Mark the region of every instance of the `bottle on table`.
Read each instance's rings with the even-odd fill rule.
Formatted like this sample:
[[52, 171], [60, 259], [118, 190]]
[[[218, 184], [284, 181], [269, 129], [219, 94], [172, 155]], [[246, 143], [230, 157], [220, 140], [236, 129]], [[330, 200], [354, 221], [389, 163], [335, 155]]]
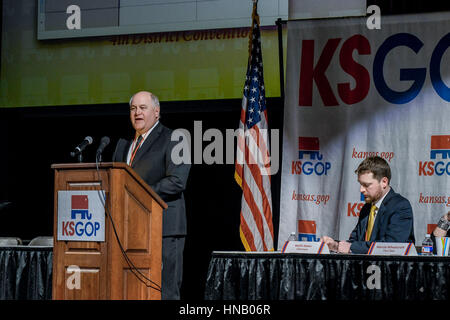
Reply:
[[422, 243], [422, 250], [421, 255], [426, 256], [434, 255], [433, 254], [433, 243], [431, 239], [430, 234], [426, 234], [426, 236], [423, 242]]
[[297, 239], [296, 232], [291, 232], [288, 238], [288, 241], [297, 241]]

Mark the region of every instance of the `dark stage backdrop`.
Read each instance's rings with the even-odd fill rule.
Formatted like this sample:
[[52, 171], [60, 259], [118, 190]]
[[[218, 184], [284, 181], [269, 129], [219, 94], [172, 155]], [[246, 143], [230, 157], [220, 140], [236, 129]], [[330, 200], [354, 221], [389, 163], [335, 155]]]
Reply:
[[[0, 201], [8, 201], [12, 203], [8, 208], [0, 212], [0, 236], [17, 236], [27, 240], [39, 235], [53, 235], [53, 194], [54, 174], [50, 167], [53, 163], [65, 163], [76, 162], [69, 154], [87, 135], [93, 136], [94, 144], [87, 147], [83, 154], [85, 162], [94, 162], [95, 151], [102, 136], [108, 135], [111, 139], [111, 143], [104, 151], [104, 161], [110, 161], [117, 140], [121, 137], [128, 138], [134, 134], [129, 121], [127, 104], [116, 105], [40, 108], [0, 109]], [[241, 192], [234, 180], [234, 165], [215, 165], [197, 164], [192, 166], [185, 194], [188, 219], [188, 235], [186, 240], [182, 294], [183, 299], [202, 299], [208, 264], [213, 250], [243, 250], [239, 236], [239, 228]], [[210, 128], [217, 128], [225, 135], [225, 129], [237, 129], [241, 104], [241, 100], [215, 100], [213, 101], [201, 101], [161, 103], [162, 115], [162, 123], [172, 129], [181, 128], [188, 129], [194, 139], [194, 121], [202, 121], [202, 132]], [[282, 136], [282, 106], [281, 99], [268, 99], [269, 113], [269, 123], [272, 128], [280, 129], [280, 140]], [[278, 230], [279, 184], [279, 174], [272, 178], [274, 218], [274, 229]], [[203, 149], [211, 142], [203, 142]]]
[[[105, 150], [104, 160], [109, 162], [118, 137], [130, 137], [133, 133], [128, 117], [128, 106], [124, 104], [113, 105], [40, 107], [0, 109], [0, 201], [11, 201], [11, 205], [0, 213], [0, 236], [18, 236], [27, 240], [40, 235], [51, 235], [53, 228], [53, 173], [49, 166], [54, 163], [65, 163], [75, 161], [69, 155], [73, 148], [89, 134], [95, 139], [95, 146], [91, 146], [84, 154], [86, 163], [93, 161], [96, 147], [102, 136], [106, 135], [111, 138], [111, 145]], [[213, 250], [243, 250], [239, 237], [239, 220], [241, 193], [233, 178], [234, 172], [234, 165], [192, 165], [186, 192], [186, 200], [188, 219], [188, 233], [185, 250], [184, 280], [182, 290], [182, 298], [189, 300], [202, 299], [210, 255]], [[171, 128], [186, 128], [193, 134], [194, 120], [203, 120], [203, 132], [208, 128], [228, 129], [236, 129], [238, 124], [241, 100], [230, 100], [194, 101], [162, 103], [162, 123]], [[419, 0], [368, 0], [367, 5], [376, 4], [380, 6], [382, 14], [397, 14], [419, 12], [444, 11], [450, 10], [450, 2]], [[283, 102], [281, 98], [268, 99], [269, 123], [270, 127], [280, 129], [280, 141], [282, 137]], [[272, 177], [272, 190], [275, 240], [277, 244], [280, 179], [279, 174]]]

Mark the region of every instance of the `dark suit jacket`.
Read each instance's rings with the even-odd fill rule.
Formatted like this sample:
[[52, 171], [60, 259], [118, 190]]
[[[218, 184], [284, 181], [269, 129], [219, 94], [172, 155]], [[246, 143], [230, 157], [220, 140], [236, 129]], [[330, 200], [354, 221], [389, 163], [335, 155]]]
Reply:
[[[136, 153], [132, 167], [147, 184], [167, 203], [168, 207], [163, 213], [163, 236], [182, 236], [186, 235], [186, 213], [183, 192], [185, 190], [190, 168], [190, 164], [183, 164], [175, 165], [171, 158], [171, 154], [172, 148], [179, 142], [170, 140], [172, 131], [159, 122]], [[132, 142], [124, 139], [120, 139], [117, 144], [113, 157], [113, 162], [126, 162], [129, 149]]]
[[412, 208], [409, 201], [396, 192], [391, 188], [382, 203], [376, 215], [370, 241], [365, 241], [365, 235], [370, 212], [371, 204], [365, 204], [361, 210], [358, 222], [351, 234], [349, 240], [352, 243], [350, 248], [353, 253], [367, 253], [372, 242], [415, 242], [414, 233], [413, 215]]

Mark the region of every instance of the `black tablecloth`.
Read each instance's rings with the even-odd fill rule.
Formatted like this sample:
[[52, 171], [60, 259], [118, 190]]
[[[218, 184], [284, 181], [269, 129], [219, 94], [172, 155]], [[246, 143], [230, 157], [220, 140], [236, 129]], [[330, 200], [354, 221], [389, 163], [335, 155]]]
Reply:
[[428, 257], [378, 256], [331, 254], [327, 255], [266, 253], [241, 253], [213, 252], [208, 271], [205, 292], [205, 299], [210, 300], [414, 300], [427, 300], [431, 299], [446, 300], [450, 299], [450, 257]]
[[38, 247], [16, 246], [14, 247], [0, 247], [0, 299], [4, 300], [7, 299], [15, 300], [22, 299], [32, 300], [43, 299], [52, 299], [52, 267], [53, 253], [51, 247]]

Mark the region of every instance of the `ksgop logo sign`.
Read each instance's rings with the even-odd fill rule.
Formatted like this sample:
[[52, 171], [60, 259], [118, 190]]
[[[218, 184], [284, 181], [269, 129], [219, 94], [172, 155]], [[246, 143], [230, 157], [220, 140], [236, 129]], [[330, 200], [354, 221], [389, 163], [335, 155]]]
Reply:
[[[313, 106], [313, 87], [315, 83], [324, 106], [338, 106], [339, 102], [333, 88], [333, 84], [337, 90], [337, 94], [343, 103], [350, 105], [363, 101], [369, 93], [371, 77], [372, 76], [375, 87], [379, 94], [387, 101], [394, 104], [404, 104], [413, 100], [420, 92], [424, 84], [428, 70], [432, 86], [437, 94], [445, 101], [450, 101], [450, 89], [444, 81], [441, 72], [441, 66], [445, 54], [450, 44], [450, 32], [442, 37], [435, 46], [426, 64], [419, 68], [403, 68], [399, 70], [401, 82], [411, 83], [408, 89], [402, 91], [394, 90], [388, 83], [383, 72], [384, 65], [390, 54], [398, 52], [401, 47], [405, 47], [411, 52], [416, 55], [420, 52], [426, 39], [421, 39], [412, 33], [397, 33], [386, 38], [378, 48], [373, 48], [369, 40], [364, 35], [356, 34], [347, 39], [337, 38], [329, 38], [323, 48], [318, 48], [314, 39], [306, 39], [302, 41], [299, 82], [299, 98], [298, 105], [302, 107]], [[339, 56], [339, 64], [342, 70], [353, 78], [355, 85], [350, 82], [344, 82], [335, 84], [331, 83], [326, 73], [336, 52]], [[363, 65], [354, 60], [355, 55], [374, 55], [372, 68]], [[342, 42], [341, 50], [337, 49]], [[319, 58], [314, 64], [315, 57]]]
[[57, 231], [58, 235], [57, 240], [72, 241], [104, 241], [105, 237], [105, 212], [103, 202], [100, 197], [104, 191], [58, 191], [58, 222]]
[[418, 172], [420, 176], [450, 176], [450, 135], [431, 135], [430, 156], [430, 160], [423, 161], [419, 161]]
[[320, 152], [319, 137], [298, 137], [299, 161], [292, 161], [291, 174], [299, 174], [310, 175], [314, 174], [319, 176], [323, 175], [327, 175], [331, 167], [331, 162], [322, 161], [324, 156]]

